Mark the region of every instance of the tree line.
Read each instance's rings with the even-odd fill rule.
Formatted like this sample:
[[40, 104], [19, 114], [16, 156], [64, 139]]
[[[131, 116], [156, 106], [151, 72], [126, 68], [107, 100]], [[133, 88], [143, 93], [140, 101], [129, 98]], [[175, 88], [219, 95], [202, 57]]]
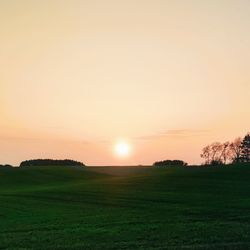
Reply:
[[171, 166], [185, 166], [189, 165], [185, 162], [181, 160], [165, 160], [161, 161], [157, 161], [152, 165], [156, 167]]
[[207, 165], [219, 165], [231, 163], [250, 162], [250, 133], [249, 133], [243, 138], [239, 137], [235, 139], [235, 140], [231, 142], [227, 141], [223, 143], [217, 142], [215, 142], [204, 147], [200, 156], [205, 160], [204, 164]]
[[21, 162], [20, 167], [40, 166], [77, 166], [84, 167], [85, 165], [81, 162], [80, 162], [73, 160], [68, 159], [62, 160], [43, 159], [42, 159], [37, 159], [33, 160], [28, 160]]
[[0, 164], [0, 167], [3, 168], [12, 168], [13, 166], [9, 164], [3, 164], [5, 165]]

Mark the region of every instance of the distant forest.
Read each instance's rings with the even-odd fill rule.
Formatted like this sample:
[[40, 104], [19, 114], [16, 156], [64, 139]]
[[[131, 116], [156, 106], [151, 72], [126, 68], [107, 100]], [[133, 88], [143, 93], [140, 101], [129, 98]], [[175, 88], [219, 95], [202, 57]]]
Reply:
[[44, 159], [36, 159], [34, 160], [28, 160], [21, 162], [20, 167], [40, 166], [77, 166], [84, 167], [85, 165], [81, 162], [76, 161], [68, 159], [62, 160]]

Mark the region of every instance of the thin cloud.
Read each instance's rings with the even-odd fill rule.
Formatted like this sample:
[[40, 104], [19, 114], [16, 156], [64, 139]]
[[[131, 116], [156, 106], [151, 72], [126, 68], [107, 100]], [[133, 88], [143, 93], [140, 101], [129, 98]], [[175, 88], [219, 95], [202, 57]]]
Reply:
[[12, 135], [0, 135], [0, 144], [1, 142], [1, 141], [16, 142], [24, 143], [27, 142], [37, 143], [50, 142], [54, 143], [55, 142], [62, 142], [71, 143], [86, 144], [90, 144], [90, 142], [86, 140], [80, 140], [72, 139], [60, 138], [36, 137], [14, 136], [16, 135], [10, 136]]
[[141, 140], [150, 140], [161, 139], [167, 137], [187, 137], [202, 136], [206, 135], [211, 131], [209, 130], [205, 130], [199, 129], [201, 130], [195, 129], [174, 129], [172, 130], [168, 130], [164, 132], [152, 135], [149, 135], [137, 137], [134, 139]]

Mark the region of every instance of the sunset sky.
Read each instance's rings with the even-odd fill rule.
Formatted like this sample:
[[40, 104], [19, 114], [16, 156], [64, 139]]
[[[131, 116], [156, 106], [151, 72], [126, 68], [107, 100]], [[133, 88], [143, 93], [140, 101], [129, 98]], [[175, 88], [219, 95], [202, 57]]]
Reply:
[[[244, 0], [111, 0], [42, 0], [0, 0], [0, 153], [0, 163], [19, 164], [21, 160], [37, 158], [70, 158], [81, 161], [89, 165], [104, 165], [151, 164], [157, 160], [181, 158], [190, 163], [201, 163], [200, 153], [203, 146], [214, 141], [231, 140], [238, 136], [244, 136], [250, 129], [250, 0]], [[124, 141], [131, 146], [129, 155], [121, 158], [113, 152], [116, 142]]]

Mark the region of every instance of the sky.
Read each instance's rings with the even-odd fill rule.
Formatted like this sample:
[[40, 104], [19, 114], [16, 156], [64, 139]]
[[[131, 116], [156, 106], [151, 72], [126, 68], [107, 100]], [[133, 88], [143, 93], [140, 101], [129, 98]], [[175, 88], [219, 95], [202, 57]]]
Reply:
[[[166, 159], [182, 159], [191, 164], [201, 163], [200, 153], [203, 146], [215, 141], [232, 140], [236, 137], [245, 135], [250, 129], [250, 31], [250, 0], [125, 0], [87, 0], [0, 0], [0, 164], [7, 163], [18, 165], [22, 160], [38, 158], [70, 158], [81, 161], [88, 165], [124, 165], [151, 164], [155, 161]], [[120, 157], [114, 154], [114, 145], [123, 140], [131, 146], [131, 154], [126, 157]]]

